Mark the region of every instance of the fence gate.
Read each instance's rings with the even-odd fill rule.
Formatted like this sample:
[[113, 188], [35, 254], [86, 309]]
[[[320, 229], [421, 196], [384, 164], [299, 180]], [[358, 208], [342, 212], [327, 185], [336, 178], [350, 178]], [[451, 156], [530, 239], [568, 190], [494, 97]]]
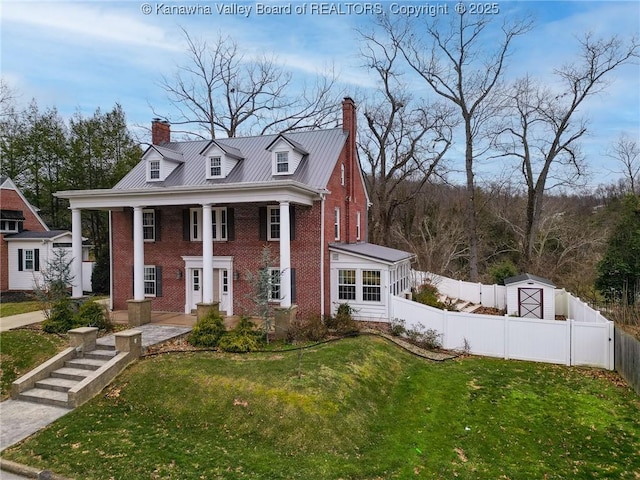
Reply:
[[543, 290], [538, 288], [519, 288], [519, 316], [525, 318], [530, 318], [543, 319]]

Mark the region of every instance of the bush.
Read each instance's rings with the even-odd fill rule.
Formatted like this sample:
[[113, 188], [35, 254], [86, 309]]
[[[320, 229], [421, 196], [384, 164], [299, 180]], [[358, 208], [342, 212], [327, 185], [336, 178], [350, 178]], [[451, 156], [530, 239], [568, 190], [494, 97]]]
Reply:
[[428, 350], [439, 349], [442, 345], [440, 338], [443, 335], [432, 329], [425, 329], [422, 327], [418, 327], [420, 328], [406, 330], [406, 334], [410, 342], [420, 347]]
[[188, 338], [188, 342], [192, 345], [199, 347], [206, 347], [210, 348], [217, 347], [221, 338], [226, 332], [222, 317], [217, 312], [211, 312], [197, 322]]
[[407, 331], [405, 325], [405, 320], [403, 319], [394, 318], [391, 323], [390, 327], [390, 331], [391, 335], [396, 336], [400, 336], [405, 335]]
[[413, 301], [414, 301], [436, 308], [441, 309], [445, 309], [445, 304], [438, 300], [438, 290], [433, 284], [426, 283], [419, 287], [417, 291], [413, 295]]
[[260, 346], [260, 337], [264, 334], [255, 329], [255, 324], [247, 317], [243, 316], [233, 330], [223, 335], [220, 339], [218, 346], [223, 352], [244, 353], [258, 350]]
[[92, 301], [88, 301], [81, 305], [76, 315], [74, 316], [73, 323], [74, 328], [83, 327], [97, 327], [99, 330], [110, 331], [114, 328], [109, 317], [107, 309], [104, 306]]
[[48, 333], [65, 333], [74, 327], [74, 311], [73, 304], [70, 298], [66, 297], [63, 297], [53, 304], [48, 317], [42, 324], [43, 330]]
[[500, 285], [504, 285], [504, 279], [518, 275], [518, 269], [511, 260], [504, 260], [497, 263], [490, 267], [489, 273], [494, 283]]
[[359, 331], [359, 325], [353, 320], [352, 315], [357, 311], [347, 303], [341, 303], [338, 307], [335, 317], [327, 317], [326, 324], [329, 329], [333, 330], [340, 335], [346, 335], [355, 333]]
[[291, 343], [295, 341], [305, 340], [317, 342], [325, 338], [328, 332], [328, 328], [320, 315], [314, 315], [305, 319], [297, 319], [289, 325], [289, 328], [287, 332], [287, 341]]

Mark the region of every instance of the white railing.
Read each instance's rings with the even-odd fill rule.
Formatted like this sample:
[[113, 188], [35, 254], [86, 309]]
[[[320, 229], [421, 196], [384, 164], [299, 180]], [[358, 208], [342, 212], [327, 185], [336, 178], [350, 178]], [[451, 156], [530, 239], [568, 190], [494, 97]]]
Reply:
[[470, 349], [470, 353], [509, 359], [527, 360], [570, 365], [589, 365], [613, 370], [613, 322], [586, 322], [571, 320], [563, 321], [545, 320], [452, 312], [437, 309], [398, 297], [392, 297], [392, 318], [405, 321], [406, 328], [420, 330], [433, 329], [439, 333], [442, 347], [446, 349], [462, 349], [466, 343]]
[[605, 323], [609, 321], [598, 311], [594, 309], [584, 302], [579, 298], [574, 296], [565, 290], [563, 289], [555, 289], [555, 299], [556, 315], [563, 315], [567, 318], [589, 323]]
[[412, 287], [416, 288], [426, 283], [429, 283], [437, 287], [439, 292], [444, 295], [453, 299], [458, 299], [481, 305], [487, 307], [502, 309], [506, 309], [506, 287], [499, 285], [488, 285], [453, 279], [428, 272], [412, 271]]

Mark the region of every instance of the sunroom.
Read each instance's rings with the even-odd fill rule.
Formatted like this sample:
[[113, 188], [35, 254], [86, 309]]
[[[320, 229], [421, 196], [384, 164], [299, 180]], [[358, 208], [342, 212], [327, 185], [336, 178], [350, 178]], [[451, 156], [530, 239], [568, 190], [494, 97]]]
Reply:
[[410, 278], [411, 262], [415, 255], [410, 253], [386, 247], [367, 243], [345, 244], [329, 245], [330, 255], [331, 295], [332, 313], [335, 314], [339, 305], [347, 302], [354, 311], [353, 317], [358, 320], [369, 321], [389, 321], [391, 297], [398, 296], [405, 297], [410, 294]]

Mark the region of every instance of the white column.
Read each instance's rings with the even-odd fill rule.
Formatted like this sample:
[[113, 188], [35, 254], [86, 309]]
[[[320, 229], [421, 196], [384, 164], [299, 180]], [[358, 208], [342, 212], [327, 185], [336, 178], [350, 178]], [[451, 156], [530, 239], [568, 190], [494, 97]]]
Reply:
[[134, 300], [144, 300], [145, 296], [144, 291], [144, 246], [143, 223], [143, 208], [138, 206], [133, 209], [133, 244], [134, 249], [133, 253], [134, 259]]
[[209, 304], [213, 303], [213, 240], [212, 217], [212, 206], [209, 204], [204, 204], [202, 210], [202, 255], [203, 263], [202, 286], [202, 303]]
[[77, 208], [73, 208], [71, 212], [72, 216], [72, 259], [71, 272], [73, 277], [72, 284], [72, 298], [79, 298], [83, 296], [82, 254], [82, 233], [81, 210]]
[[289, 202], [280, 202], [280, 253], [280, 264], [281, 276], [280, 280], [281, 290], [281, 299], [280, 306], [286, 308], [291, 306], [291, 269], [290, 246], [290, 229]]

